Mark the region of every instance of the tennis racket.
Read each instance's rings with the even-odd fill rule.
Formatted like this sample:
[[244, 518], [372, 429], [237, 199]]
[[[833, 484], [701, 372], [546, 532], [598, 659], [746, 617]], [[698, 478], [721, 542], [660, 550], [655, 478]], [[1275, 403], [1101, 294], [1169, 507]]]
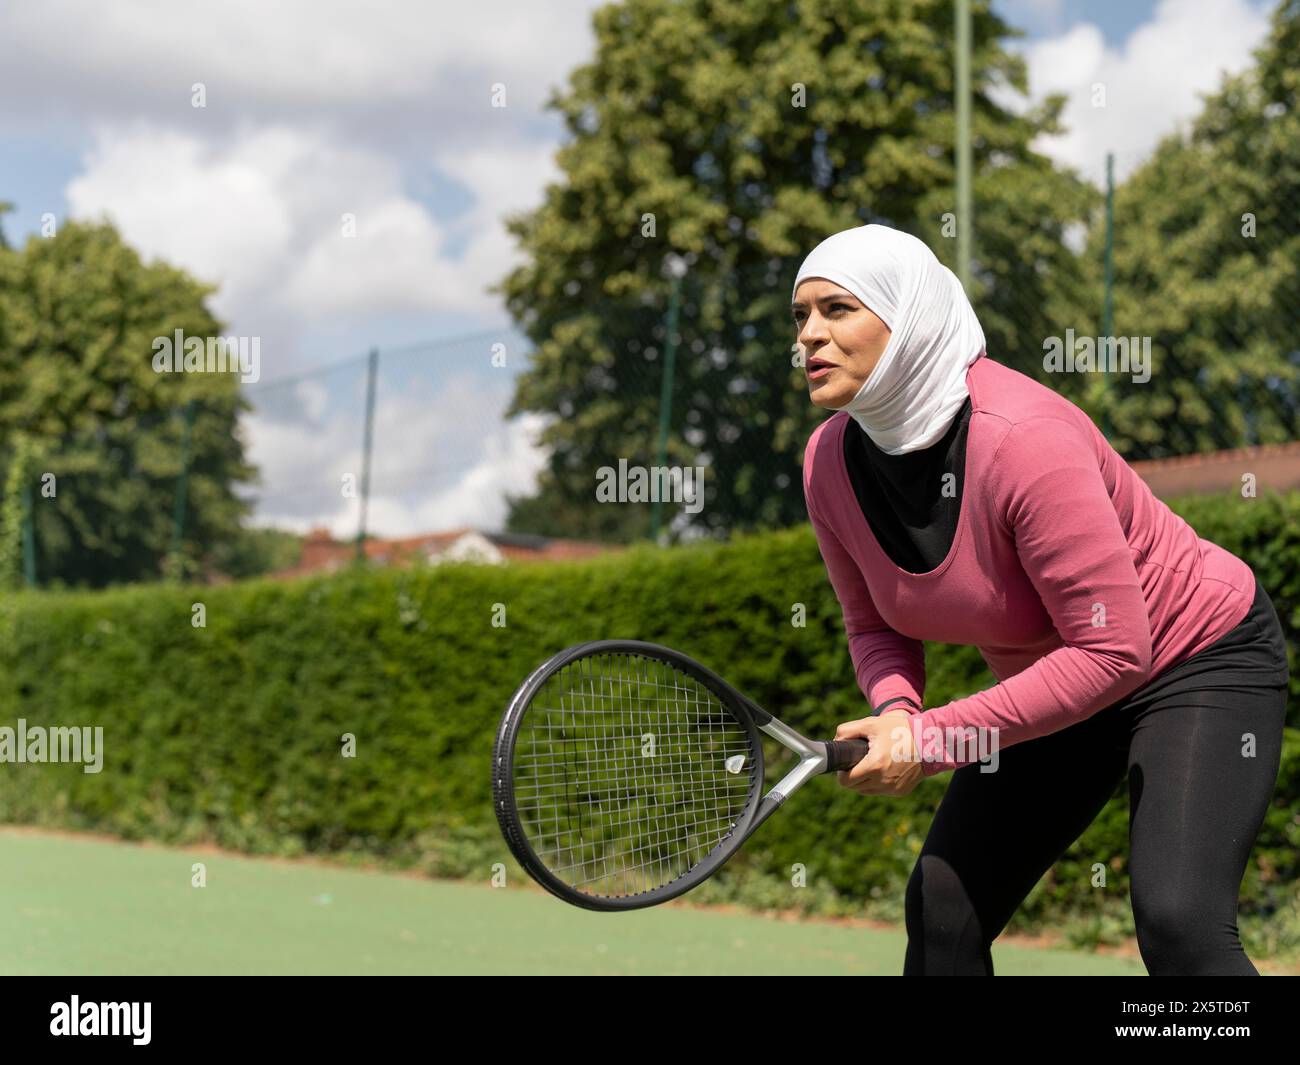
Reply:
[[[660, 645], [630, 640], [602, 640], [568, 647], [538, 667], [513, 695], [500, 724], [493, 752], [493, 801], [500, 827], [514, 856], [534, 879], [559, 898], [586, 909], [613, 911], [648, 907], [682, 895], [716, 872], [789, 796], [815, 775], [850, 769], [869, 751], [866, 740], [811, 741], [780, 721], [710, 670], [684, 654]], [[764, 795], [764, 760], [760, 733], [770, 736], [800, 757], [797, 765]]]

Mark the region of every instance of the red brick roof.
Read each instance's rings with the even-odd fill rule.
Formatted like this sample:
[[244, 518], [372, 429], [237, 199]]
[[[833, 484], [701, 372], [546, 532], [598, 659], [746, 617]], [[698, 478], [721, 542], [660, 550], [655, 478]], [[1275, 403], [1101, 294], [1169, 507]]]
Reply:
[[[442, 553], [467, 534], [476, 532], [488, 540], [507, 561], [548, 561], [586, 558], [622, 549], [619, 545], [511, 534], [487, 533], [467, 526], [451, 530], [398, 539], [367, 538], [364, 544], [364, 557], [380, 564], [404, 565], [421, 558]], [[300, 562], [297, 566], [270, 575], [280, 579], [340, 569], [356, 557], [356, 541], [338, 541], [324, 528], [315, 528], [304, 538]]]
[[1167, 498], [1190, 494], [1215, 494], [1223, 492], [1240, 493], [1243, 474], [1253, 474], [1256, 479], [1256, 490], [1260, 495], [1272, 491], [1284, 492], [1300, 488], [1300, 442], [1266, 445], [1129, 463], [1158, 497]]

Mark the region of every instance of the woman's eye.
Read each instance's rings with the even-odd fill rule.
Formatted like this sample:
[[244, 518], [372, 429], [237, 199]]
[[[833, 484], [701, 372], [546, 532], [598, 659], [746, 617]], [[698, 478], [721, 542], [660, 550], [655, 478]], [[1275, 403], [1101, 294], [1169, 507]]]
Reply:
[[[845, 312], [852, 312], [855, 308], [850, 305], [842, 303], [836, 303], [828, 306], [828, 313]], [[793, 321], [797, 324], [801, 324], [807, 316], [804, 312], [792, 312]]]

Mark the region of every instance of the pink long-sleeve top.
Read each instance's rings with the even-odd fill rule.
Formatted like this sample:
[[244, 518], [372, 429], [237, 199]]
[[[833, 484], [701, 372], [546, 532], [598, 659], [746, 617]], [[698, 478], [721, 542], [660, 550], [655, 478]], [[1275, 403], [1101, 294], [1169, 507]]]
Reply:
[[913, 735], [927, 775], [976, 761], [975, 748], [933, 742], [950, 729], [995, 729], [999, 749], [1067, 727], [1112, 704], [1221, 637], [1245, 617], [1255, 594], [1255, 574], [1244, 561], [1203, 538], [1154, 495], [1077, 406], [1026, 375], [983, 356], [970, 365], [966, 380], [971, 402], [960, 513], [948, 556], [932, 571], [916, 574], [898, 568], [877, 542], [859, 506], [844, 461], [843, 436], [849, 415], [839, 412], [820, 424], [808, 441], [804, 464], [804, 497], [831, 583], [838, 598], [858, 684], [872, 707], [903, 695], [924, 707], [924, 640], [976, 646], [998, 683], [983, 691], [912, 715]]

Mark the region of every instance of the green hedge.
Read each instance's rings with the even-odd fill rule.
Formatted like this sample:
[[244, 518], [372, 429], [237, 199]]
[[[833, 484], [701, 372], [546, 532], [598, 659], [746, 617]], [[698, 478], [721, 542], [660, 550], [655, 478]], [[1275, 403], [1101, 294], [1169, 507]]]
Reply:
[[[104, 726], [105, 771], [88, 775], [74, 765], [0, 765], [0, 821], [93, 830], [176, 843], [205, 841], [258, 853], [328, 853], [486, 879], [499, 860], [521, 878], [498, 834], [489, 803], [489, 751], [501, 710], [520, 679], [556, 649], [591, 638], [624, 637], [657, 641], [690, 653], [811, 736], [830, 736], [837, 722], [864, 714], [846, 649], [839, 611], [809, 529], [661, 551], [646, 547], [584, 563], [359, 571], [287, 583], [262, 580], [224, 587], [146, 587], [97, 593], [24, 594], [0, 600], [0, 724]], [[697, 898], [901, 919], [903, 886], [950, 775], [940, 773], [903, 799], [863, 798], [823, 780], [808, 785]], [[1127, 791], [1123, 790], [1035, 890], [1012, 924], [1021, 931], [1066, 924], [1076, 941], [1111, 941], [1132, 931], [1127, 898]], [[1297, 844], [1300, 840], [1300, 739], [1294, 697], [1280, 781], [1243, 886], [1243, 931], [1253, 952], [1289, 951], [1297, 946]], [[1273, 597], [1291, 640], [1300, 624], [1300, 494], [1254, 500], [1192, 499], [1174, 505], [1199, 532], [1251, 562]], [[927, 646], [928, 705], [936, 705], [993, 683], [974, 648]], [[792, 891], [789, 870], [797, 862], [807, 869], [807, 888]], [[1096, 861], [1111, 869], [1104, 889], [1090, 886]], [[205, 604], [207, 627], [191, 625], [193, 603]], [[344, 733], [356, 736], [356, 758], [340, 754]], [[505, 605], [506, 627], [492, 626], [495, 603]], [[806, 625], [791, 624], [795, 604], [806, 605]]]

